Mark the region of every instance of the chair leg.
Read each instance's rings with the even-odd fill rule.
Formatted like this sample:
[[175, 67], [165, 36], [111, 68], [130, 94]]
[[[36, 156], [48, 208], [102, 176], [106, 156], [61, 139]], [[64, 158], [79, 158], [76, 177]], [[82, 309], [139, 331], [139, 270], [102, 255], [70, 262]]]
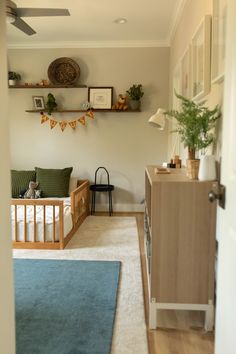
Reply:
[[95, 191], [92, 191], [92, 195], [91, 206], [91, 214], [92, 216], [95, 212]]
[[91, 204], [91, 208], [90, 213], [92, 216], [93, 212], [93, 204], [94, 192], [92, 191]]
[[112, 195], [112, 191], [111, 193], [111, 214], [113, 214], [113, 208]]
[[112, 205], [112, 194], [111, 193], [113, 192], [109, 191], [109, 215], [111, 216], [113, 212]]
[[96, 191], [94, 191], [94, 207], [93, 212], [95, 215], [96, 201]]

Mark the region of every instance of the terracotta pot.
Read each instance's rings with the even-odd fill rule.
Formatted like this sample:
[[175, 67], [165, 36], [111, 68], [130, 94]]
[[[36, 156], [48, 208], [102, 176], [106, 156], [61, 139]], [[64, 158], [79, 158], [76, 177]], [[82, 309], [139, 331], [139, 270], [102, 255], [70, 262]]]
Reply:
[[198, 159], [190, 160], [192, 159], [187, 159], [187, 177], [190, 179], [196, 180], [198, 179], [198, 175], [199, 169], [200, 160]]

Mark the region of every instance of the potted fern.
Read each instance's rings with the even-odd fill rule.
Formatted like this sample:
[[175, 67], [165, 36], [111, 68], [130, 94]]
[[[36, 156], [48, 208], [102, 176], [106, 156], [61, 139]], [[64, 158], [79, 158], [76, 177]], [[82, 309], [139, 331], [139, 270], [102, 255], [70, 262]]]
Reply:
[[199, 104], [178, 94], [175, 92], [177, 98], [181, 100], [181, 111], [174, 110], [170, 110], [165, 112], [166, 115], [170, 117], [175, 118], [177, 122], [177, 128], [172, 132], [176, 132], [179, 134], [180, 138], [184, 145], [188, 149], [187, 172], [188, 177], [192, 179], [198, 179], [199, 159], [196, 159], [196, 151], [204, 150], [215, 141], [215, 134], [214, 129], [216, 125], [217, 120], [220, 118], [221, 114], [220, 110], [218, 106], [211, 110], [202, 103]]
[[129, 103], [131, 110], [138, 110], [140, 107], [140, 100], [143, 96], [144, 94], [143, 89], [141, 84], [134, 84], [125, 92], [128, 94], [130, 101], [129, 99]]

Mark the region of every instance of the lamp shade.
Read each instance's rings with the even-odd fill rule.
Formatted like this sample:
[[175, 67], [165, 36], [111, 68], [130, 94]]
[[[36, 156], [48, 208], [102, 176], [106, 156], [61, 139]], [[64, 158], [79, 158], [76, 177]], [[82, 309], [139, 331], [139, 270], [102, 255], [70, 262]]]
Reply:
[[151, 124], [161, 130], [164, 130], [165, 126], [166, 118], [165, 113], [164, 115], [165, 110], [161, 108], [159, 108], [155, 114], [151, 116], [149, 120], [147, 121]]

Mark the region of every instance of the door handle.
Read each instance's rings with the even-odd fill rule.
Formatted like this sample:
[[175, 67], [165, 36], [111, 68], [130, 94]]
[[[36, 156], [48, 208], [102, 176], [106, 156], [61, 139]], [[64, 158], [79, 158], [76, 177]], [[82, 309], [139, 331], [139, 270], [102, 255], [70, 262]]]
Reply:
[[219, 201], [219, 206], [224, 209], [225, 209], [225, 194], [226, 190], [224, 185], [220, 184], [218, 183], [220, 182], [215, 182], [214, 184], [213, 182], [213, 187], [211, 191], [208, 194], [208, 198], [211, 203], [212, 203], [217, 200]]

